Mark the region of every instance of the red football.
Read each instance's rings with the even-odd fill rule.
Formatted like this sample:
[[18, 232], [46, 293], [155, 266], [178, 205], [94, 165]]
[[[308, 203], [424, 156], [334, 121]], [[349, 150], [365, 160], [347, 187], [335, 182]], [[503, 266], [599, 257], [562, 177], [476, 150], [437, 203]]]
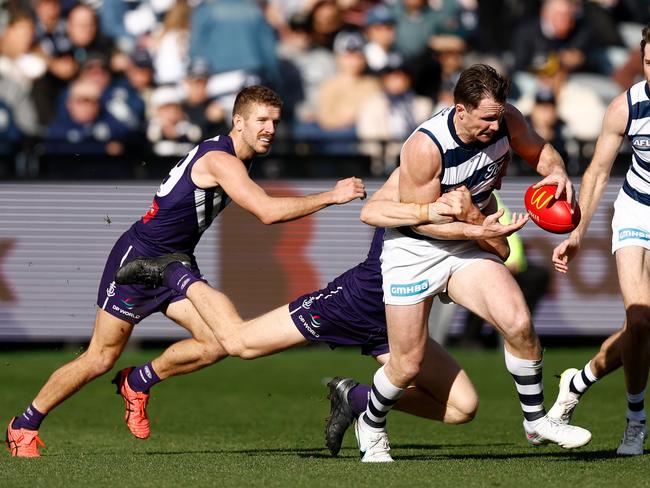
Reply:
[[554, 196], [557, 186], [546, 185], [536, 189], [531, 186], [526, 192], [524, 199], [525, 206], [532, 221], [534, 222], [541, 228], [552, 233], [563, 234], [570, 232], [576, 228], [580, 221], [580, 209], [575, 202], [573, 206], [574, 213], [571, 215], [571, 204], [565, 200], [556, 200]]

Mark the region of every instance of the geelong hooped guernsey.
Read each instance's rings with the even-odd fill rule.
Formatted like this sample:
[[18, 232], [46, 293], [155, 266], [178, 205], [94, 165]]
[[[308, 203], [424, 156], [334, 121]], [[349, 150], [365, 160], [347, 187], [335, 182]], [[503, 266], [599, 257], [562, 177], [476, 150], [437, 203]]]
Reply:
[[[442, 168], [440, 176], [441, 192], [443, 194], [463, 185], [467, 187], [471, 194], [473, 203], [482, 209], [488, 204], [501, 170], [502, 166], [510, 148], [509, 135], [504, 119], [500, 124], [499, 129], [490, 142], [486, 143], [476, 142], [469, 144], [464, 143], [457, 134], [453, 122], [455, 107], [450, 107], [442, 110], [420, 125], [413, 133], [420, 132], [427, 135], [437, 146], [442, 158]], [[402, 226], [399, 230], [410, 237], [426, 238]]]
[[[236, 156], [232, 139], [228, 136], [220, 135], [202, 142], [191, 150], [188, 155], [175, 165], [159, 187], [148, 212], [139, 220], [129, 230], [152, 256], [175, 252], [181, 252], [192, 254], [202, 234], [231, 200], [221, 186], [204, 189], [196, 187], [191, 178], [191, 171], [196, 161], [209, 152], [220, 151]], [[245, 166], [250, 169], [251, 161], [244, 161]]]
[[629, 114], [626, 133], [633, 149], [632, 162], [627, 172], [623, 186], [623, 191], [633, 199], [642, 204], [650, 206], [650, 89], [646, 80], [633, 85], [628, 91], [627, 95]]

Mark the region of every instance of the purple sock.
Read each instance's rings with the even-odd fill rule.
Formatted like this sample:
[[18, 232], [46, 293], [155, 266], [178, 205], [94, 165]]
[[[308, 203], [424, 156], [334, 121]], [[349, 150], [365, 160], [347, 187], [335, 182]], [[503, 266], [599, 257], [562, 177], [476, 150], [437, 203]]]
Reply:
[[360, 384], [352, 388], [348, 393], [348, 401], [354, 413], [358, 416], [366, 410], [369, 398], [371, 387], [368, 385]]
[[164, 272], [164, 281], [166, 286], [175, 290], [184, 295], [188, 287], [193, 283], [201, 279], [193, 275], [192, 271], [188, 270], [181, 262], [173, 262], [167, 266]]
[[19, 429], [38, 430], [42, 422], [47, 414], [40, 413], [31, 403], [22, 415], [19, 416], [12, 422], [12, 428]]
[[134, 391], [141, 392], [148, 392], [151, 387], [161, 380], [160, 379], [153, 369], [151, 362], [149, 362], [132, 370], [128, 377], [128, 384]]

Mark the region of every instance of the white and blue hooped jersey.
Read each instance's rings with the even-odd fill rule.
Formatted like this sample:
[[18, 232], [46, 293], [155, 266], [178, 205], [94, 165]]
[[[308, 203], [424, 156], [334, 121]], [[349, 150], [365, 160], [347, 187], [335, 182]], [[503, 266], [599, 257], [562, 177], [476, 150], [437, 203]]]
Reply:
[[626, 132], [633, 149], [632, 162], [625, 178], [623, 190], [629, 197], [642, 204], [650, 206], [650, 88], [645, 80], [634, 85], [628, 90], [627, 95], [629, 114]]
[[[461, 140], [456, 132], [453, 121], [455, 111], [455, 107], [449, 107], [442, 110], [420, 125], [413, 133], [420, 132], [424, 133], [435, 143], [439, 150], [442, 158], [442, 170], [440, 176], [441, 190], [443, 194], [463, 185], [467, 187], [471, 194], [473, 203], [481, 209], [485, 208], [488, 204], [506, 157], [510, 149], [509, 135], [505, 120], [501, 122], [499, 130], [489, 143], [475, 142], [468, 145]], [[412, 237], [425, 238], [408, 228], [399, 228], [401, 232]]]

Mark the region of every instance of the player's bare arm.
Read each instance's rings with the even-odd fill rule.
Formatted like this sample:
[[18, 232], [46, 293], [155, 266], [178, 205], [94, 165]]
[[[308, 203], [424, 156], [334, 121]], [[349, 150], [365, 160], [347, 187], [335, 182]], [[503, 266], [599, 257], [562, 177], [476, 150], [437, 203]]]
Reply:
[[593, 158], [583, 176], [580, 188], [579, 203], [581, 211], [581, 220], [579, 225], [569, 236], [554, 249], [552, 259], [556, 270], [562, 273], [568, 272], [568, 264], [578, 251], [582, 239], [585, 234], [608, 182], [611, 169], [625, 136], [625, 131], [628, 120], [627, 94], [624, 92], [615, 98], [610, 104], [603, 120], [603, 127], [597, 142]]
[[454, 218], [453, 210], [446, 204], [441, 202], [427, 203], [403, 203], [399, 201], [399, 168], [396, 168], [385, 183], [375, 192], [362, 209], [360, 218], [364, 223], [377, 227], [390, 228], [402, 226], [408, 226], [426, 223], [438, 224], [452, 222]]
[[537, 188], [545, 185], [553, 185], [558, 186], [554, 198], [559, 199], [565, 191], [567, 201], [573, 201], [573, 186], [566, 172], [565, 164], [560, 155], [551, 144], [544, 141], [526, 121], [522, 114], [514, 106], [507, 104], [504, 116], [509, 130], [511, 148], [519, 155], [544, 178], [533, 186]]
[[221, 152], [215, 152], [207, 154], [197, 161], [192, 171], [192, 176], [194, 183], [203, 188], [221, 186], [234, 202], [257, 217], [263, 224], [272, 224], [294, 220], [313, 213], [331, 205], [343, 204], [357, 198], [365, 198], [365, 188], [361, 179], [353, 177], [338, 181], [334, 188], [328, 191], [316, 194], [297, 197], [273, 197], [268, 194], [250, 178], [244, 165], [237, 157]]

